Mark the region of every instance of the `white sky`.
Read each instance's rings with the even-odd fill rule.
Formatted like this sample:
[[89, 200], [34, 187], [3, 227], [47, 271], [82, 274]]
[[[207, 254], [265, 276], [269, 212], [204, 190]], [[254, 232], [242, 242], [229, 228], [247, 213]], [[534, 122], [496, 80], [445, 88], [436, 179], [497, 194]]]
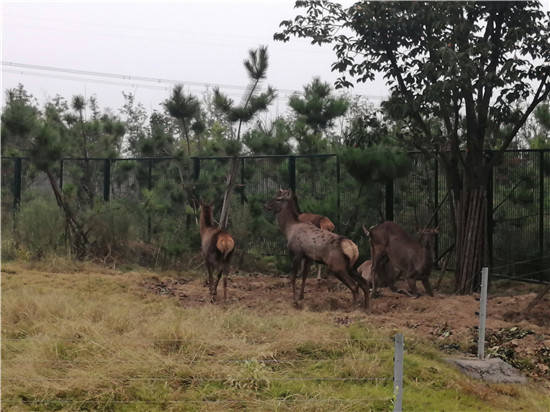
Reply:
[[[311, 46], [307, 41], [293, 38], [289, 43], [274, 42], [272, 38], [282, 20], [291, 18], [297, 13], [293, 8], [294, 0], [192, 0], [162, 3], [128, 1], [113, 3], [99, 1], [87, 2], [73, 0], [73, 2], [3, 1], [1, 6], [2, 46], [2, 61], [117, 74], [179, 80], [184, 83], [192, 82], [246, 86], [247, 80], [242, 62], [251, 48], [267, 44], [270, 58], [267, 83], [282, 91], [274, 107], [275, 114], [286, 111], [286, 98], [289, 90], [299, 90], [316, 75], [326, 81], [333, 82], [338, 76], [329, 69], [335, 58], [330, 47]], [[159, 108], [159, 103], [169, 96], [170, 84], [116, 79], [32, 70], [2, 66], [2, 91], [21, 83], [42, 102], [58, 94], [70, 99], [74, 94], [95, 95], [102, 107], [120, 108], [123, 102], [122, 91], [131, 91], [150, 110]], [[372, 103], [379, 103], [381, 96], [387, 95], [387, 88], [381, 78], [372, 83], [356, 85], [353, 93], [369, 96]], [[225, 89], [233, 99], [238, 100], [243, 93], [237, 89]], [[204, 86], [187, 86], [187, 90], [200, 95]], [[550, 0], [543, 0], [545, 9], [550, 10]], [[74, 80], [54, 78], [53, 76], [69, 77]], [[98, 79], [104, 83], [93, 82], [89, 79]], [[39, 72], [42, 76], [30, 75]]]
[[[335, 56], [329, 47], [312, 46], [305, 40], [293, 39], [287, 43], [276, 42], [272, 40], [280, 22], [295, 16], [294, 0], [264, 1], [237, 1], [233, 0], [203, 1], [196, 0], [166, 3], [134, 2], [117, 3], [89, 2], [54, 3], [50, 2], [2, 2], [2, 61], [117, 74], [179, 80], [189, 82], [246, 86], [247, 78], [242, 62], [247, 56], [248, 50], [263, 45], [268, 45], [270, 64], [266, 83], [282, 91], [273, 111], [280, 113], [286, 110], [286, 98], [290, 90], [299, 90], [316, 75], [332, 83], [338, 76], [329, 70]], [[3, 65], [2, 70], [2, 91], [21, 83], [42, 102], [58, 93], [68, 99], [75, 94], [96, 95], [102, 107], [120, 108], [123, 102], [122, 91], [132, 91], [147, 109], [155, 109], [169, 95], [169, 90], [150, 89], [142, 85], [170, 88], [170, 84], [105, 78], [10, 67]], [[353, 93], [371, 96], [374, 104], [388, 92], [382, 80], [373, 84], [356, 86]], [[243, 95], [239, 89], [221, 89], [237, 100]], [[186, 90], [199, 94], [206, 88], [192, 84]], [[123, 84], [96, 83], [86, 78]], [[60, 79], [52, 76], [68, 77], [77, 80]], [[45, 76], [29, 75], [37, 72]]]

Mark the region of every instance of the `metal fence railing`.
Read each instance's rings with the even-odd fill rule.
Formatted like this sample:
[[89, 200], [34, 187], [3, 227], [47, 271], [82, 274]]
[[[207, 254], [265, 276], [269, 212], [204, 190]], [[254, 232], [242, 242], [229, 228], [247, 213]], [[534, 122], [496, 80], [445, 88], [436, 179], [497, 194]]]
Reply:
[[[454, 243], [451, 202], [443, 169], [438, 162], [419, 153], [411, 153], [412, 169], [408, 176], [387, 184], [360, 185], [341, 167], [339, 159], [335, 154], [311, 155], [274, 155], [241, 157], [235, 193], [232, 199], [232, 230], [236, 230], [242, 246], [262, 254], [284, 254], [284, 242], [272, 218], [263, 212], [263, 205], [280, 186], [296, 189], [302, 210], [323, 214], [335, 222], [338, 231], [356, 241], [365, 258], [370, 251], [360, 225], [370, 226], [385, 219], [394, 220], [410, 232], [429, 222], [440, 227], [436, 250], [437, 257], [445, 254]], [[142, 241], [161, 245], [178, 244], [190, 236], [192, 219], [188, 198], [193, 196], [216, 200], [215, 208], [219, 211], [230, 161], [229, 157], [194, 157], [189, 159], [165, 158], [63, 159], [52, 170], [62, 191], [75, 202], [80, 210], [91, 210], [106, 201], [116, 204], [125, 219], [131, 221], [133, 236]], [[504, 152], [501, 163], [494, 168], [488, 195], [488, 246], [493, 272], [503, 276], [543, 282], [550, 279], [550, 150], [518, 150]], [[2, 228], [12, 230], [16, 227], [15, 211], [37, 197], [54, 198], [47, 179], [25, 158], [2, 158]]]

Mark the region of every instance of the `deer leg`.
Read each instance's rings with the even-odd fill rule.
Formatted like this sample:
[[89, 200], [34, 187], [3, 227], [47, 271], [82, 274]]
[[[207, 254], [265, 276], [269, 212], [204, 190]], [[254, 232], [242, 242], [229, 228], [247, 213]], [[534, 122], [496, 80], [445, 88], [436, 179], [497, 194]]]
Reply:
[[302, 278], [301, 289], [299, 299], [303, 301], [304, 297], [305, 285], [311, 262], [309, 259], [304, 259], [302, 263]]
[[216, 277], [212, 287], [211, 294], [211, 303], [213, 303], [216, 301], [217, 293], [217, 289], [219, 281], [223, 273], [223, 269], [221, 270], [220, 270]]
[[[370, 296], [369, 287], [367, 283], [363, 277], [354, 269], [350, 267], [350, 272], [351, 276], [355, 281], [357, 285], [356, 291], [357, 290], [358, 292], [358, 287], [359, 287], [363, 290], [364, 300], [364, 308], [368, 310], [370, 304], [369, 299]], [[374, 285], [375, 287], [374, 278], [374, 272], [373, 275], [373, 281], [372, 279], [373, 290], [374, 292]]]
[[321, 280], [321, 274], [322, 266], [319, 264], [317, 264], [318, 268], [317, 275], [317, 281], [320, 282]]
[[335, 276], [336, 277], [349, 288], [352, 293], [352, 301], [353, 305], [355, 305], [357, 298], [357, 294], [355, 282], [353, 280], [345, 271], [337, 271], [333, 272]]
[[432, 297], [434, 296], [433, 293], [431, 285], [428, 278], [425, 278], [421, 280], [425, 290], [428, 295]]
[[207, 278], [204, 286], [210, 287], [209, 288], [210, 294], [212, 290], [212, 286], [211, 286], [213, 282], [212, 275], [212, 266], [208, 263], [206, 263], [207, 273]]
[[302, 264], [302, 258], [298, 256], [295, 256], [293, 260], [293, 265], [291, 273], [291, 282], [293, 297], [293, 301], [297, 306], [296, 293], [296, 277], [299, 270], [301, 270]]
[[416, 279], [412, 276], [411, 276], [407, 278], [408, 290], [408, 291], [410, 294], [410, 296], [415, 296], [417, 299], [420, 295], [418, 293], [416, 285]]

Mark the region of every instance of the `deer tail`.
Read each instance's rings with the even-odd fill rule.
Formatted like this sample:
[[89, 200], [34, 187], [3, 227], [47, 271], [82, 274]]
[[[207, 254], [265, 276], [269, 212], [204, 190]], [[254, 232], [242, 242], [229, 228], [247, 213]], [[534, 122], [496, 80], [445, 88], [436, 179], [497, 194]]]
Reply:
[[359, 256], [359, 251], [357, 246], [354, 242], [349, 239], [345, 238], [344, 238], [342, 239], [341, 240], [341, 247], [344, 254], [348, 259], [349, 261], [349, 267], [353, 267], [357, 261]]
[[233, 250], [235, 245], [234, 242], [233, 238], [227, 233], [220, 233], [217, 239], [216, 246], [216, 248], [223, 254], [224, 260]]

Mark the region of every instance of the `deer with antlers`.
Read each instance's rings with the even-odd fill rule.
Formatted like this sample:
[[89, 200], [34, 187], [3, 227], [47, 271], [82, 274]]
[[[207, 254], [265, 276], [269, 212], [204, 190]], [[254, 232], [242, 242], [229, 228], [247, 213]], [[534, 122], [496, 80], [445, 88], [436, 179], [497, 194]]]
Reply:
[[295, 280], [299, 270], [302, 276], [300, 299], [304, 298], [305, 285], [310, 263], [316, 262], [325, 264], [332, 273], [349, 288], [352, 293], [354, 303], [356, 302], [357, 294], [356, 282], [363, 291], [364, 295], [364, 306], [368, 309], [369, 301], [368, 288], [363, 278], [357, 274], [353, 268], [359, 254], [357, 246], [351, 240], [337, 234], [321, 229], [310, 223], [301, 222], [298, 218], [298, 213], [294, 196], [291, 190], [284, 190], [280, 189], [276, 196], [265, 204], [265, 209], [275, 214], [281, 230], [286, 237], [288, 249], [293, 261], [293, 267], [291, 275], [291, 280], [293, 295], [293, 301], [297, 305]]
[[[228, 233], [214, 224], [212, 204], [205, 204], [201, 202], [200, 207], [200, 226], [201, 248], [208, 274], [208, 284], [212, 303], [216, 302], [217, 289], [220, 278], [223, 274], [223, 296], [225, 301], [227, 297], [227, 279], [230, 262], [235, 246], [234, 238]], [[217, 271], [217, 276], [213, 280], [213, 274]]]
[[419, 231], [419, 239], [415, 240], [402, 228], [394, 222], [387, 221], [367, 229], [363, 226], [364, 233], [370, 238], [371, 248], [373, 279], [382, 276], [384, 264], [398, 271], [397, 275], [389, 279], [390, 289], [395, 290], [393, 283], [402, 273], [408, 284], [408, 295], [419, 297], [416, 286], [416, 281], [421, 281], [427, 294], [434, 296], [429, 279], [433, 264], [433, 248], [434, 238], [438, 233], [438, 229], [423, 229]]

